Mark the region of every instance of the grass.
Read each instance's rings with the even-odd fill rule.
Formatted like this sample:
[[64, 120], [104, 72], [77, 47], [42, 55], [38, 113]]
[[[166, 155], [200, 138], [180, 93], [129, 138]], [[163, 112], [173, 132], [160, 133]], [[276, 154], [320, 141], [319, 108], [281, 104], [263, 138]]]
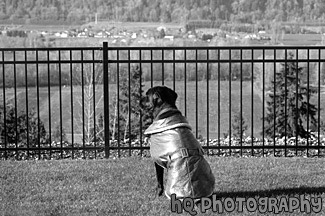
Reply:
[[[1, 161], [0, 172], [0, 215], [140, 215], [178, 215], [170, 212], [170, 202], [164, 197], [153, 199], [156, 182], [152, 162], [149, 158], [130, 157], [121, 159], [89, 160], [28, 161]], [[209, 157], [208, 159], [216, 179], [216, 185], [215, 192], [218, 198], [224, 199], [228, 197], [244, 197], [248, 198], [273, 197], [279, 200], [282, 196], [289, 197], [298, 197], [303, 194], [307, 200], [313, 197], [320, 197], [324, 200], [325, 196], [325, 185], [324, 158], [259, 158]], [[230, 215], [259, 215], [259, 211], [250, 213], [244, 208], [243, 213], [235, 212]], [[324, 201], [320, 214], [325, 214], [325, 206]], [[217, 215], [210, 211], [206, 215]], [[303, 215], [301, 212], [295, 211], [296, 215]]]
[[322, 35], [320, 34], [285, 34], [281, 41], [284, 45], [310, 45], [321, 44], [322, 40]]

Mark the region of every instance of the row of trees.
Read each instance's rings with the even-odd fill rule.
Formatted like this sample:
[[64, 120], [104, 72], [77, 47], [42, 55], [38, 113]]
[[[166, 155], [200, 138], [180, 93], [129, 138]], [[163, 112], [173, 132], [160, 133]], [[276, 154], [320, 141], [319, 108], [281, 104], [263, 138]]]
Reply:
[[[153, 77], [151, 77], [151, 67], [147, 65], [142, 68], [142, 82], [157, 81], [162, 81], [163, 78], [166, 81], [174, 80], [174, 75], [176, 81], [184, 80], [185, 75], [188, 82], [189, 81], [217, 80], [225, 81], [230, 79], [233, 81], [251, 81], [253, 79], [260, 85], [262, 85], [262, 72], [260, 68], [254, 66], [253, 71], [253, 78], [252, 75], [252, 64], [232, 64], [230, 67], [228, 63], [220, 64], [220, 67], [217, 63], [213, 64], [210, 63], [207, 72], [207, 64], [198, 64], [198, 67], [194, 64], [186, 64], [186, 72], [184, 64], [175, 66], [175, 72], [172, 64], [168, 64], [164, 65], [164, 71], [161, 64], [157, 64], [153, 65]], [[70, 75], [70, 71], [62, 71], [60, 72], [54, 69], [50, 69], [50, 83], [48, 83], [48, 76], [47, 67], [39, 73], [39, 77], [34, 73], [28, 73], [27, 82], [27, 86], [31, 87], [40, 86], [38, 87], [53, 86], [58, 86], [61, 80], [61, 85], [70, 85], [72, 80], [72, 85], [81, 85], [81, 75], [74, 70], [72, 72], [73, 76]], [[26, 86], [25, 72], [22, 70], [17, 72], [16, 76], [7, 69], [5, 72], [5, 86], [8, 88], [16, 86], [18, 87], [22, 87]], [[318, 79], [317, 75], [321, 72], [321, 84], [323, 84], [325, 75], [322, 71], [318, 72], [318, 70], [309, 74], [309, 83], [317, 83]], [[274, 86], [268, 81], [273, 75], [273, 67], [272, 70], [268, 70], [265, 72], [267, 80], [265, 80], [265, 86]], [[117, 78], [116, 73], [113, 73], [114, 69], [111, 69], [109, 75], [109, 79], [111, 83], [117, 83]], [[0, 87], [3, 87], [3, 75], [0, 67]], [[122, 73], [128, 70], [126, 65], [119, 68]], [[101, 85], [103, 81], [102, 79], [97, 79], [95, 83]], [[318, 65], [312, 66], [311, 64], [310, 70], [316, 69]], [[102, 72], [99, 68], [96, 72], [101, 76]], [[302, 78], [305, 82], [306, 78], [306, 74], [305, 73]]]
[[[144, 131], [151, 122], [151, 118], [150, 114], [145, 106], [144, 85], [140, 83], [141, 72], [139, 67], [136, 66], [131, 69], [129, 74], [125, 69], [120, 73], [119, 78], [120, 87], [119, 98], [116, 95], [110, 107], [110, 135], [113, 140], [118, 139], [136, 139], [140, 133], [140, 127]], [[13, 100], [6, 101], [6, 106], [0, 106], [0, 139], [2, 143], [14, 143], [25, 144], [30, 143], [30, 147], [35, 146], [39, 143], [49, 143], [50, 141], [61, 142], [66, 142], [68, 141], [62, 121], [51, 131], [51, 137], [47, 132], [44, 124], [35, 111], [35, 109], [27, 113], [23, 110], [15, 109]], [[83, 133], [83, 142], [87, 143], [96, 142], [104, 141], [104, 116], [100, 108], [103, 100], [103, 95], [97, 92], [102, 92], [99, 88], [103, 87], [95, 83], [102, 79], [102, 73], [98, 74], [93, 73], [90, 67], [85, 67], [83, 82], [83, 95], [76, 95], [75, 102], [81, 107], [80, 112], [74, 114], [75, 129]], [[80, 72], [80, 66], [75, 72]], [[140, 118], [143, 120], [140, 125]]]
[[[246, 80], [250, 81], [253, 78], [258, 82], [262, 83], [262, 76], [263, 72], [262, 63], [231, 63], [231, 59], [239, 60], [240, 59], [252, 59], [252, 51], [248, 50], [243, 50], [242, 54], [237, 50], [231, 50], [230, 54], [228, 50], [220, 50], [220, 55], [218, 58], [218, 50], [211, 49], [208, 54], [206, 50], [202, 51], [198, 50], [197, 53], [193, 50], [176, 50], [174, 51], [164, 50], [164, 57], [161, 50], [154, 51], [151, 56], [149, 52], [143, 52], [141, 56], [142, 60], [158, 59], [173, 60], [182, 60], [186, 57], [187, 60], [203, 60], [203, 62], [193, 62], [185, 64], [183, 63], [144, 63], [141, 65], [142, 69], [142, 81], [160, 81], [164, 78], [166, 80], [173, 80], [175, 75], [175, 81], [184, 80], [185, 75], [187, 81], [204, 80]], [[81, 85], [81, 64], [53, 64], [48, 65], [44, 64], [37, 65], [31, 64], [27, 66], [27, 86], [36, 86], [37, 82], [39, 86], [58, 86], [61, 82], [61, 85], [77, 85]], [[3, 68], [5, 72], [5, 84], [8, 88], [16, 85], [18, 87], [26, 85], [26, 69], [25, 65], [13, 65], [7, 64], [3, 67], [0, 67], [0, 88], [3, 84]], [[320, 73], [321, 82], [323, 85], [325, 75], [324, 71], [325, 63], [299, 63], [300, 67], [304, 67], [305, 74], [302, 79], [306, 82], [306, 70], [309, 70], [309, 78], [310, 83], [318, 83], [318, 73]], [[117, 83], [117, 64], [109, 64], [109, 80], [113, 83]], [[273, 76], [274, 71], [273, 64], [266, 64], [265, 69], [266, 78], [265, 82], [267, 86], [272, 86], [268, 78]], [[119, 57], [121, 60], [130, 59], [140, 59], [139, 53], [131, 53], [129, 57], [128, 52], [119, 51]], [[94, 58], [91, 52], [84, 52], [84, 59], [102, 59], [100, 52], [96, 52]], [[101, 77], [103, 72], [100, 64], [95, 64], [96, 76]], [[66, 52], [61, 52], [60, 60], [70, 60], [70, 55]], [[49, 52], [49, 59], [58, 59], [58, 51]], [[123, 72], [128, 70], [129, 64], [119, 64], [119, 70]], [[318, 50], [311, 50], [309, 54], [309, 58], [316, 58], [318, 54]], [[72, 59], [77, 60], [81, 60], [80, 52], [73, 52]], [[28, 52], [28, 60], [35, 60], [36, 52]], [[9, 61], [13, 60], [13, 55], [9, 52], [5, 52], [5, 59]], [[47, 56], [42, 52], [38, 52], [39, 60], [47, 60]], [[24, 53], [16, 52], [16, 59], [25, 59]], [[88, 68], [91, 73], [92, 69], [92, 64], [84, 62], [83, 67]], [[117, 60], [116, 53], [111, 52], [109, 58]], [[299, 55], [302, 59], [307, 57], [305, 52], [301, 51]], [[96, 77], [96, 84], [102, 84], [102, 79]], [[226, 60], [220, 63], [216, 62], [211, 63], [210, 60]], [[262, 59], [256, 53], [254, 59]], [[274, 59], [273, 54], [264, 57]], [[276, 55], [283, 56], [283, 52]], [[38, 67], [39, 74], [35, 73]], [[86, 72], [83, 76], [87, 76]]]
[[245, 23], [256, 23], [262, 20], [293, 21], [312, 21], [319, 20], [324, 21], [325, 2], [321, 0], [217, 0], [167, 0], [163, 1], [155, 0], [123, 0], [119, 1], [107, 0], [90, 0], [86, 1], [74, 0], [0, 0], [0, 18], [3, 20], [25, 20], [29, 22], [51, 21], [56, 22], [84, 22], [95, 20], [96, 15], [100, 19], [121, 21], [168, 22], [183, 22], [189, 20], [223, 20], [240, 22]]

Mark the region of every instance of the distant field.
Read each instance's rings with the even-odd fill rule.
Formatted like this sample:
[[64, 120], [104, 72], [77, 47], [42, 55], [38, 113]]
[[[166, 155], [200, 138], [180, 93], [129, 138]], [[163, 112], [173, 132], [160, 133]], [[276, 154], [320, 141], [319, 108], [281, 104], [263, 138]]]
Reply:
[[[170, 29], [178, 29], [182, 27], [183, 27], [183, 25], [178, 23], [163, 23], [155, 22], [157, 23], [141, 22], [124, 22], [104, 21], [98, 21], [97, 24], [94, 22], [90, 22], [85, 24], [79, 25], [74, 24], [72, 25], [65, 24], [59, 25], [52, 24], [46, 25], [26, 24], [18, 25], [20, 30], [49, 31], [62, 31], [72, 29], [80, 29], [87, 28], [91, 27], [94, 30], [101, 30], [105, 29], [108, 30], [112, 28], [121, 29], [134, 30], [155, 29], [160, 26], [164, 26]], [[11, 25], [0, 24], [1, 25], [5, 26], [9, 26]]]
[[[175, 30], [184, 27], [184, 24], [180, 23], [172, 23], [150, 22], [123, 22], [113, 21], [105, 21], [91, 22], [79, 25], [75, 24], [71, 25], [67, 24], [55, 24], [55, 23], [39, 25], [35, 24], [16, 24], [20, 27], [17, 29], [32, 31], [41, 31], [58, 32], [66, 30], [75, 29], [91, 28], [96, 31], [105, 29], [108, 30], [112, 30], [114, 29], [118, 31], [121, 30], [135, 31], [152, 29], [153, 30], [160, 26], [163, 26], [170, 30], [171, 29]], [[280, 35], [279, 42], [285, 45], [312, 45], [321, 44], [322, 40], [322, 34], [283, 34], [285, 35]], [[257, 41], [252, 40], [250, 44], [262, 45], [267, 41]], [[217, 32], [221, 29], [214, 29], [212, 28], [207, 30], [209, 32]], [[2, 23], [0, 25], [4, 26], [8, 26], [13, 25], [10, 23], [8, 24]], [[319, 32], [319, 27], [315, 27]], [[269, 33], [268, 36], [273, 37]], [[94, 39], [88, 38], [92, 41]], [[64, 40], [68, 40], [65, 37]]]
[[23, 30], [32, 31], [32, 30], [37, 31], [50, 31], [48, 32], [57, 31], [62, 31], [71, 29], [75, 28], [75, 29], [80, 27], [80, 25], [34, 25], [28, 24], [30, 25], [22, 25], [19, 29]]
[[[197, 91], [199, 97], [196, 98], [196, 82], [186, 82], [186, 104], [185, 101], [185, 89], [184, 82], [175, 82], [175, 89], [179, 96], [177, 101], [177, 105], [182, 112], [186, 115], [193, 128], [193, 132], [206, 137], [209, 130], [209, 138], [213, 138], [222, 137], [228, 133], [230, 120], [229, 117], [240, 111], [240, 82], [232, 81], [229, 89], [229, 81], [221, 81], [219, 89], [217, 80], [209, 80], [209, 98], [207, 98], [207, 81], [199, 81]], [[46, 87], [39, 88], [40, 94], [39, 104], [40, 112], [40, 116], [48, 132], [49, 126], [49, 122], [51, 119], [51, 127], [53, 133], [56, 126], [60, 124], [60, 107], [62, 107], [62, 124], [66, 133], [71, 133], [71, 89], [68, 85], [62, 88], [62, 99], [60, 103], [59, 91], [59, 87], [50, 87], [50, 98]], [[248, 126], [247, 135], [251, 135], [253, 128], [253, 133], [255, 137], [260, 137], [263, 122], [262, 119], [263, 115], [261, 94], [255, 88], [252, 95], [251, 82], [243, 82], [242, 87], [242, 109], [244, 120]], [[73, 108], [74, 134], [78, 134], [82, 133], [82, 125], [81, 90], [80, 86], [73, 86]], [[28, 88], [28, 110], [37, 109], [37, 88]], [[25, 111], [26, 107], [26, 95], [24, 87], [17, 90], [17, 103], [19, 111]], [[110, 84], [110, 104], [112, 105], [116, 92], [116, 84]], [[325, 94], [321, 93], [321, 119], [325, 114]], [[6, 89], [6, 102], [14, 98], [13, 89]], [[98, 102], [103, 93], [101, 85], [96, 92], [96, 102]], [[99, 104], [96, 110], [96, 114], [103, 113], [103, 99]], [[84, 104], [87, 110], [88, 106], [93, 106], [93, 99], [88, 102], [85, 100]], [[172, 81], [165, 81], [165, 86], [173, 87]], [[150, 87], [150, 83], [145, 83], [144, 92]], [[316, 104], [317, 95], [311, 99], [312, 103]], [[49, 100], [51, 105], [51, 112], [49, 116]], [[0, 92], [1, 102], [3, 99], [2, 90]], [[154, 85], [161, 85], [161, 82], [154, 82]], [[220, 88], [220, 98], [217, 97]], [[220, 103], [220, 111], [218, 108], [218, 103]], [[111, 106], [110, 112], [114, 112]], [[196, 100], [198, 102], [196, 108]], [[196, 123], [196, 115], [198, 120]], [[269, 98], [265, 97], [266, 101]]]
[[184, 25], [179, 23], [170, 23], [150, 22], [124, 22], [104, 21], [98, 21], [97, 24], [94, 22], [92, 22], [82, 25], [82, 27], [87, 27], [91, 26], [94, 29], [98, 29], [102, 30], [104, 28], [108, 29], [113, 27], [119, 29], [125, 29], [129, 31], [143, 29], [141, 30], [150, 29], [155, 29], [160, 26], [163, 26], [169, 29], [175, 29], [184, 27]]
[[282, 40], [279, 41], [286, 45], [311, 45], [320, 44], [322, 41], [322, 35], [320, 34], [285, 34]]

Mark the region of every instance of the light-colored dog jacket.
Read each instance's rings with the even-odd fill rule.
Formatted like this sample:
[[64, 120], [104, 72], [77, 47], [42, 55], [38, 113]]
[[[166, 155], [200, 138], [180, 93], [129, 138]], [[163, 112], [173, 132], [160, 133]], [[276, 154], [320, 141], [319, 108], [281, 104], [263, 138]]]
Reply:
[[149, 136], [150, 150], [151, 156], [156, 163], [167, 170], [167, 180], [165, 190], [166, 196], [170, 198], [171, 194], [176, 194], [176, 198], [186, 198], [184, 197], [196, 198], [207, 197], [213, 194], [215, 183], [215, 179], [213, 174], [209, 165], [203, 156], [203, 149], [192, 133], [191, 127], [185, 117], [177, 110], [173, 108], [165, 108], [156, 116], [158, 117], [167, 112], [173, 111], [177, 113], [162, 119], [156, 118], [144, 133], [145, 135]]

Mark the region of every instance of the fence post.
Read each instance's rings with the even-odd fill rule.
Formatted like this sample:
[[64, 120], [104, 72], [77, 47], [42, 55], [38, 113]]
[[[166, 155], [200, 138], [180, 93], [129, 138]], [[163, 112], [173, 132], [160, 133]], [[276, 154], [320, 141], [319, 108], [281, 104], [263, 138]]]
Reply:
[[110, 149], [109, 151], [110, 145], [109, 125], [109, 89], [108, 70], [108, 44], [107, 42], [103, 42], [103, 81], [104, 101], [104, 134], [105, 140], [104, 138], [105, 152], [105, 158], [109, 158], [109, 157]]

